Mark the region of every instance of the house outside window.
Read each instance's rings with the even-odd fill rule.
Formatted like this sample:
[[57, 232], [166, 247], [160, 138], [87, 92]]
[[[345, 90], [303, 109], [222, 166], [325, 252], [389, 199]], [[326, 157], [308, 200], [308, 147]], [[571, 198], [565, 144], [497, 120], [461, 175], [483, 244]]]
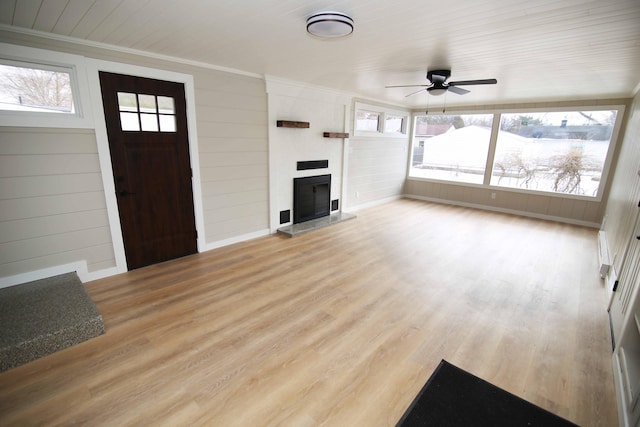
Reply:
[[595, 197], [598, 193], [617, 116], [617, 110], [591, 111], [531, 112], [502, 115], [491, 179], [491, 185], [497, 186]]
[[410, 171], [410, 176], [424, 178], [479, 184], [483, 183], [491, 134], [493, 115], [487, 114], [457, 114], [453, 115], [429, 115], [417, 116], [415, 120], [415, 132], [412, 164]]
[[620, 106], [606, 106], [548, 110], [537, 110], [481, 114], [415, 115], [412, 157], [408, 178], [457, 182], [467, 184], [498, 187], [521, 192], [537, 192], [575, 197], [600, 198], [610, 162], [624, 107]]

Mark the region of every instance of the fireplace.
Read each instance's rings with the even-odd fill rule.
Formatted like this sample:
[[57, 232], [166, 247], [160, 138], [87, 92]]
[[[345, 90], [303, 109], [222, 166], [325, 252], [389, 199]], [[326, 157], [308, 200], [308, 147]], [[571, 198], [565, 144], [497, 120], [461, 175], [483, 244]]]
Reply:
[[331, 206], [330, 198], [331, 178], [331, 174], [322, 175], [300, 178], [294, 178], [294, 204], [293, 208], [294, 224], [300, 223], [325, 216], [329, 215]]

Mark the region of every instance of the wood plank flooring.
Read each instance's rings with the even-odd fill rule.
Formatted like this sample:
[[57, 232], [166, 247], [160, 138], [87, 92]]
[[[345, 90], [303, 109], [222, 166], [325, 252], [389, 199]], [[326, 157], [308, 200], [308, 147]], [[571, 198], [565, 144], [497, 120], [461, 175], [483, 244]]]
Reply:
[[411, 200], [401, 200], [357, 212], [359, 218], [291, 239], [274, 235], [149, 267], [86, 284], [104, 318], [106, 335], [0, 374], [0, 426], [48, 425], [135, 426], [393, 426], [442, 358], [517, 395], [584, 426], [617, 426], [605, 291], [597, 273], [597, 230], [557, 223]]

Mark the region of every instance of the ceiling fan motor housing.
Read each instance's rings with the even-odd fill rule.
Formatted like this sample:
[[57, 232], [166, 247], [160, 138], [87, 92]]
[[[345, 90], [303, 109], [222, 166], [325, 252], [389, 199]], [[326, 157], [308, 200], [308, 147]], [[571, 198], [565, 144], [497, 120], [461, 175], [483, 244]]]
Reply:
[[441, 84], [445, 82], [450, 76], [452, 71], [448, 70], [433, 70], [427, 72], [427, 79], [431, 82], [435, 84], [439, 83]]

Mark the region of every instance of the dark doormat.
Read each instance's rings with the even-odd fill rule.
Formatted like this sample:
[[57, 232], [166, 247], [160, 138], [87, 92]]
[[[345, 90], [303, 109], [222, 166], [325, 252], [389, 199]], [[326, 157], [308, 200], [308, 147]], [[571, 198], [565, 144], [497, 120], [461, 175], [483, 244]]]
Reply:
[[75, 272], [0, 289], [0, 372], [4, 371], [79, 343], [104, 333], [103, 319]]
[[397, 424], [397, 427], [427, 426], [448, 427], [485, 427], [516, 427], [520, 426], [533, 427], [564, 427], [576, 425], [457, 367], [442, 360], [429, 379]]

